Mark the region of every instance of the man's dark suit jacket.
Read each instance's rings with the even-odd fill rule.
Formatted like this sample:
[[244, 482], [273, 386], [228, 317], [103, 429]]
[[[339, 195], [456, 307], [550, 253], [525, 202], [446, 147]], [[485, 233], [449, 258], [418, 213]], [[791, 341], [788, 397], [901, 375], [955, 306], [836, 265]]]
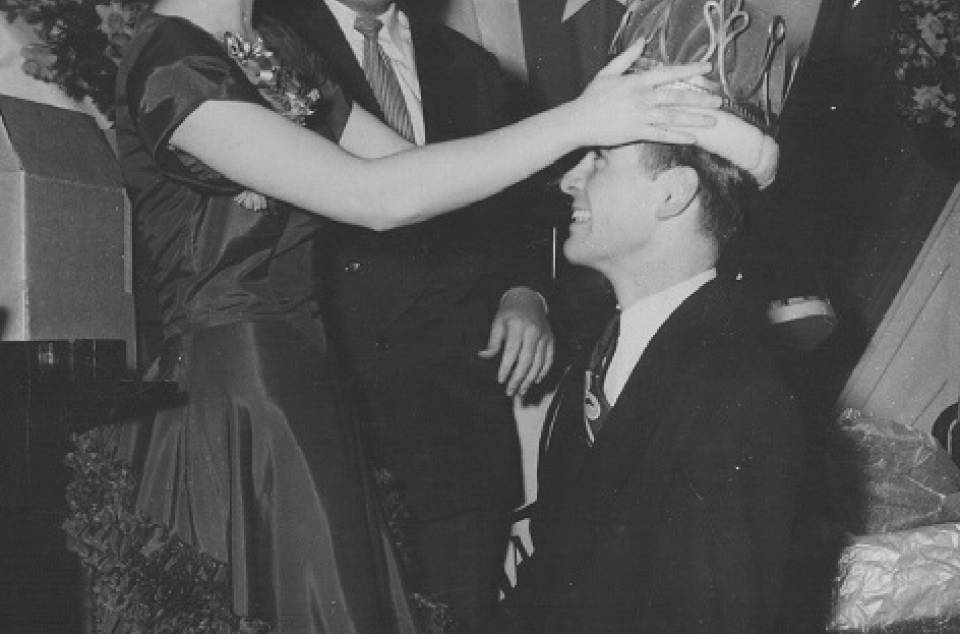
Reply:
[[[545, 256], [532, 249], [518, 220], [516, 197], [502, 196], [423, 224], [382, 234], [346, 225], [335, 225], [320, 251], [330, 275], [325, 279], [332, 335], [359, 381], [362, 417], [371, 438], [371, 453], [407, 485], [407, 503], [424, 519], [481, 507], [511, 507], [521, 500], [519, 447], [510, 404], [496, 378], [497, 361], [481, 361], [476, 353], [485, 347], [491, 323], [503, 292], [517, 284], [540, 288], [549, 266]], [[493, 56], [458, 33], [442, 25], [410, 18], [428, 143], [462, 137], [497, 128], [509, 120], [500, 68]], [[320, 0], [270, 0], [261, 10], [295, 28], [319, 53], [336, 81], [365, 109], [382, 116], [364, 74], [328, 7]]]
[[532, 526], [535, 553], [523, 567], [518, 596], [524, 602], [530, 631], [548, 633], [642, 633], [768, 634], [779, 630], [775, 627], [796, 511], [803, 432], [793, 403], [764, 351], [741, 329], [718, 282], [713, 280], [693, 294], [672, 314], [652, 340], [625, 385], [593, 447], [588, 447], [583, 418], [583, 364], [570, 370], [561, 385], [542, 433], [538, 499]]

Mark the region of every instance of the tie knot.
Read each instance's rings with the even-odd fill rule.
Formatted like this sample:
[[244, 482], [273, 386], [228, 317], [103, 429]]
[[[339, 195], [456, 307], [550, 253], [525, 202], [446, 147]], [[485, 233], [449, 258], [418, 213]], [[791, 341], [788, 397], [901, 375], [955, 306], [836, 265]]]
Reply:
[[378, 18], [370, 16], [357, 16], [353, 27], [366, 38], [376, 38], [383, 24]]

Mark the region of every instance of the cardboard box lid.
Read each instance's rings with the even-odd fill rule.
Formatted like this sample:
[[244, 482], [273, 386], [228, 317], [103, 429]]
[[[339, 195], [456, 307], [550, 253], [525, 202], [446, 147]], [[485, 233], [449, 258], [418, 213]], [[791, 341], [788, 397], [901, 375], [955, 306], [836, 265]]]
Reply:
[[0, 172], [22, 171], [28, 174], [81, 184], [122, 188], [122, 181], [118, 162], [106, 139], [93, 118], [86, 114], [0, 94]]

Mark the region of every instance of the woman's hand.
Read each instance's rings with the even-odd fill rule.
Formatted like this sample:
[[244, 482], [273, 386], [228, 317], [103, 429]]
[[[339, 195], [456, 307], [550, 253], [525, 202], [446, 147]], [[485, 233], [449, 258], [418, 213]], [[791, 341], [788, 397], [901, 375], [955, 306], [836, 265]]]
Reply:
[[685, 111], [685, 109], [716, 109], [723, 103], [719, 96], [690, 89], [670, 87], [674, 83], [707, 73], [712, 68], [708, 62], [673, 66], [662, 66], [644, 72], [624, 74], [639, 57], [646, 44], [640, 40], [608, 63], [597, 75], [578, 98], [568, 104], [577, 136], [576, 142], [582, 145], [612, 146], [631, 142], [646, 141], [679, 144], [694, 143], [694, 136], [683, 131], [684, 127], [697, 128], [712, 127], [717, 121], [708, 114]]

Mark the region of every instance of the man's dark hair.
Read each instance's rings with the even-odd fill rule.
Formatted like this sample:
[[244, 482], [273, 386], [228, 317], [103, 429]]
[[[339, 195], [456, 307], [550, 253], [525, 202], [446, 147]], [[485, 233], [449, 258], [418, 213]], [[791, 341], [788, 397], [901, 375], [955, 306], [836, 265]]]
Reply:
[[703, 211], [703, 229], [716, 240], [718, 248], [721, 252], [744, 224], [746, 209], [756, 195], [758, 188], [756, 181], [750, 174], [723, 158], [694, 145], [683, 145], [648, 143], [643, 157], [647, 168], [657, 173], [678, 166], [686, 166], [695, 170], [699, 179], [699, 195]]

